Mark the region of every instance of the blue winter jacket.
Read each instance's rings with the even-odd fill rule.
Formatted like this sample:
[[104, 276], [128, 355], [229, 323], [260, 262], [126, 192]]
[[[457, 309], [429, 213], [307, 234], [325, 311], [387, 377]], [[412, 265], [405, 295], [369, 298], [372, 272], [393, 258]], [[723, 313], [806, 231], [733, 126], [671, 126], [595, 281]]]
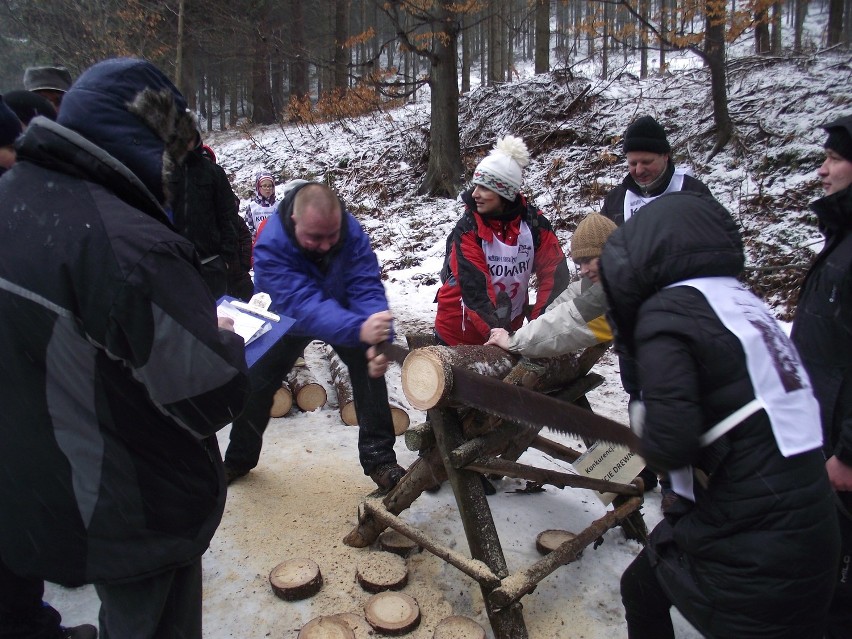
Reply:
[[334, 345], [349, 347], [366, 346], [359, 337], [362, 324], [371, 315], [389, 308], [381, 280], [378, 261], [367, 236], [356, 219], [344, 209], [340, 240], [320, 262], [312, 261], [299, 247], [293, 233], [292, 216], [293, 200], [302, 186], [290, 192], [267, 223], [254, 248], [255, 290], [270, 294], [274, 312], [296, 319], [289, 335], [310, 337]]

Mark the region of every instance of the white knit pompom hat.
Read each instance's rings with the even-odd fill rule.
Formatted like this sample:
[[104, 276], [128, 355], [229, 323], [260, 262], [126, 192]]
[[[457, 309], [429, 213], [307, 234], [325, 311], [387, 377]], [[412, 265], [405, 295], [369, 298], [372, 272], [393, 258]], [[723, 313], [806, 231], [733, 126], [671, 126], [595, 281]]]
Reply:
[[529, 153], [527, 147], [521, 138], [509, 135], [499, 139], [487, 157], [483, 159], [475, 169], [472, 184], [480, 185], [497, 193], [509, 201], [513, 201], [519, 192], [523, 179], [522, 169], [529, 165]]

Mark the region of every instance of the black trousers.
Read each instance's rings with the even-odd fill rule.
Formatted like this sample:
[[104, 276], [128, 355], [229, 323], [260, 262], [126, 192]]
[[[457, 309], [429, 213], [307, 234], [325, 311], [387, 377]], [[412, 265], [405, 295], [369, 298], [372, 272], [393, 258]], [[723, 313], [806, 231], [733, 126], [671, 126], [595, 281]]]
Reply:
[[834, 594], [829, 610], [827, 628], [825, 635], [826, 639], [849, 639], [852, 635], [852, 518], [852, 493], [837, 493], [843, 501], [838, 513], [839, 526], [841, 535], [841, 557]]
[[102, 585], [94, 586], [101, 601], [101, 606], [99, 614], [99, 639], [202, 639], [202, 572], [200, 556], [187, 566], [129, 583]]
[[[250, 393], [243, 411], [233, 422], [224, 461], [227, 467], [240, 472], [250, 470], [258, 464], [262, 446], [262, 436], [268, 424], [274, 395], [298, 358], [312, 339], [305, 337], [285, 337], [264, 354], [249, 371]], [[396, 463], [396, 457], [393, 447], [395, 438], [386, 385], [384, 378], [372, 378], [368, 375], [366, 349], [333, 346], [335, 351], [348, 369], [353, 391], [353, 400], [359, 427], [358, 449], [360, 462], [365, 474], [370, 474], [376, 467], [386, 463]]]
[[621, 580], [621, 593], [628, 629], [628, 639], [674, 639], [674, 633], [670, 611], [672, 605], [658, 581], [647, 555], [647, 551], [643, 549], [623, 573]]
[[43, 602], [44, 581], [40, 579], [23, 578], [10, 571], [4, 563], [0, 560], [0, 639], [60, 639], [61, 635], [60, 628], [61, 616], [56, 610]]

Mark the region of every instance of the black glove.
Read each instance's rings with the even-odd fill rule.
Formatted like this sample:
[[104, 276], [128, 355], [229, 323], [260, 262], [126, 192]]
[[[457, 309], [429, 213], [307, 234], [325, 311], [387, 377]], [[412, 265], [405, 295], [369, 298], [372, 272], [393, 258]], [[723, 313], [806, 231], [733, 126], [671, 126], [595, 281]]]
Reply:
[[494, 328], [502, 328], [508, 331], [511, 331], [511, 320], [512, 302], [508, 295], [505, 291], [500, 291], [496, 297], [496, 307], [495, 314], [497, 321], [497, 326]]

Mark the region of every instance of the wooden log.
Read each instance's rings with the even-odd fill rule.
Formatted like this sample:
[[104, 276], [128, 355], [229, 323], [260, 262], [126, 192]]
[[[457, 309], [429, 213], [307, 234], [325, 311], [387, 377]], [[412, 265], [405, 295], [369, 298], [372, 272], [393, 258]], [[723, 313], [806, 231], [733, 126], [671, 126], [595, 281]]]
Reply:
[[340, 613], [335, 616], [345, 621], [355, 634], [355, 639], [370, 639], [375, 636], [375, 632], [363, 616], [352, 612]]
[[412, 451], [419, 451], [435, 446], [435, 438], [431, 426], [427, 423], [421, 423], [409, 428], [405, 433], [405, 443], [407, 448]]
[[466, 557], [461, 553], [441, 544], [425, 533], [404, 521], [390, 512], [384, 503], [377, 499], [372, 498], [362, 503], [361, 509], [364, 516], [373, 518], [381, 528], [390, 527], [413, 540], [420, 546], [458, 569], [478, 582], [492, 588], [499, 586], [501, 582], [500, 578], [482, 561]]
[[642, 495], [629, 499], [614, 510], [607, 513], [578, 534], [575, 538], [564, 543], [530, 567], [519, 571], [502, 580], [502, 584], [487, 595], [487, 601], [498, 609], [511, 605], [519, 600], [524, 595], [533, 591], [541, 580], [561, 566], [576, 560], [582, 550], [635, 511], [642, 506]]
[[375, 551], [367, 554], [358, 564], [356, 570], [356, 579], [363, 589], [371, 593], [376, 593], [388, 590], [401, 590], [408, 582], [408, 570], [405, 560], [399, 555], [385, 551]]
[[455, 347], [429, 346], [411, 351], [404, 361], [402, 369], [402, 388], [410, 404], [416, 409], [427, 410], [446, 403], [452, 389], [452, 380], [451, 367], [455, 366], [476, 372], [494, 378], [503, 378], [513, 367], [516, 361], [511, 355], [494, 346], [459, 346]]
[[393, 424], [394, 434], [397, 436], [404, 434], [408, 430], [410, 423], [410, 418], [407, 412], [403, 407], [393, 403], [390, 403], [390, 408]]
[[369, 624], [380, 633], [391, 635], [405, 634], [419, 625], [421, 617], [418, 604], [413, 598], [403, 593], [389, 591], [385, 591], [370, 598], [365, 605], [365, 616]]
[[271, 570], [269, 577], [269, 581], [274, 593], [280, 598], [289, 601], [299, 600], [315, 595], [322, 587], [323, 581], [319, 566], [313, 560], [306, 558], [294, 558], [280, 563]]
[[434, 332], [426, 332], [422, 333], [410, 333], [405, 335], [406, 342], [409, 350], [420, 348], [427, 346], [433, 346], [437, 344]]
[[297, 636], [297, 639], [356, 639], [354, 631], [346, 621], [338, 615], [331, 615], [316, 617], [310, 620], [306, 625], [302, 627]]
[[296, 404], [300, 409], [306, 412], [310, 412], [315, 410], [324, 406], [327, 400], [327, 394], [325, 389], [306, 365], [294, 367], [288, 375], [287, 382], [290, 388]]
[[357, 426], [358, 422], [353, 399], [353, 392], [347, 368], [340, 358], [330, 346], [325, 345], [324, 353], [329, 362], [332, 381], [336, 390], [338, 399], [338, 408], [341, 419], [344, 423], [351, 426]]
[[416, 551], [421, 550], [416, 542], [397, 531], [391, 529], [383, 532], [379, 537], [379, 545], [382, 550], [396, 554], [404, 558]]
[[553, 551], [562, 544], [575, 538], [577, 534], [563, 530], [550, 529], [541, 532], [536, 538], [536, 549], [541, 555], [546, 555]]
[[279, 390], [273, 395], [273, 403], [270, 412], [270, 417], [274, 417], [277, 418], [285, 416], [290, 410], [293, 404], [292, 393], [285, 381]]
[[444, 619], [437, 624], [434, 632], [433, 639], [486, 639], [486, 633], [482, 626], [472, 619], [467, 617], [454, 615]]

